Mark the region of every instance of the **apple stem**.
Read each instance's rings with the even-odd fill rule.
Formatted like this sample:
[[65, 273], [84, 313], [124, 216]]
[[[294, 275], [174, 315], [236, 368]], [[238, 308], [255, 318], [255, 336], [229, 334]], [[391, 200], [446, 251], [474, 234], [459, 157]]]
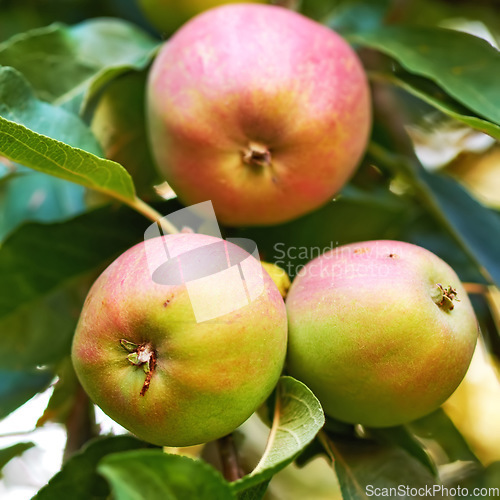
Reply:
[[267, 147], [259, 143], [251, 142], [248, 147], [242, 152], [243, 162], [251, 166], [264, 167], [271, 165], [271, 153]]

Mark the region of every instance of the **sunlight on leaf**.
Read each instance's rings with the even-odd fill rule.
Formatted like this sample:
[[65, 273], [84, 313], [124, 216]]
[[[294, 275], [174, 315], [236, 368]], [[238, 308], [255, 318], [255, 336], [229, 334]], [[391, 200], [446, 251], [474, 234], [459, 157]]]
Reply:
[[324, 415], [320, 403], [309, 389], [302, 383], [291, 377], [286, 376], [281, 378], [277, 386], [274, 416], [271, 429], [265, 451], [257, 466], [251, 474], [231, 484], [235, 491], [239, 492], [257, 487], [263, 482], [267, 481], [277, 472], [293, 461], [296, 457], [314, 438], [324, 424]]

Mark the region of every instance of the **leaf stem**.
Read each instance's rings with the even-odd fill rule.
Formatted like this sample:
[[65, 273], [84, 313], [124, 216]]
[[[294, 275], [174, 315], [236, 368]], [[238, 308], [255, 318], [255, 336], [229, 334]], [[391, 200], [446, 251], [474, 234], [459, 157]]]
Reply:
[[127, 204], [132, 208], [143, 215], [150, 220], [159, 224], [165, 234], [174, 234], [179, 233], [179, 230], [165, 218], [161, 214], [148, 204], [136, 196], [132, 202], [127, 201]]
[[273, 443], [280, 424], [281, 410], [280, 387], [279, 385], [276, 390], [273, 420], [271, 428], [266, 445], [266, 447], [258, 463], [254, 469], [251, 473], [251, 476], [259, 472], [263, 468], [268, 456], [271, 452]]
[[330, 460], [332, 464], [335, 462], [335, 457], [332, 450], [333, 446], [328, 437], [323, 429], [321, 429], [318, 433], [318, 438], [323, 448]]
[[335, 471], [336, 464], [341, 466], [344, 470], [345, 475], [348, 476], [351, 486], [354, 489], [352, 497], [362, 500], [363, 499], [368, 499], [365, 490], [354, 472], [350, 464], [346, 461], [344, 457], [333, 441], [324, 430], [320, 430], [318, 434], [319, 440], [330, 460]]

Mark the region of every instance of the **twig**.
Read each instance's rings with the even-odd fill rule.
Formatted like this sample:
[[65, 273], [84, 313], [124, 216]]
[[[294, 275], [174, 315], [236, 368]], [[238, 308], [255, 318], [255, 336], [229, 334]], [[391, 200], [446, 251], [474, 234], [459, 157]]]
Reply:
[[0, 439], [4, 438], [13, 437], [19, 437], [27, 435], [33, 433], [39, 429], [35, 427], [31, 429], [23, 431], [17, 431], [6, 433], [0, 434]]
[[232, 434], [230, 434], [217, 440], [217, 445], [222, 465], [223, 473], [224, 476], [227, 481], [232, 482], [241, 478], [244, 474], [239, 464], [238, 457]]
[[97, 435], [97, 425], [96, 427], [93, 405], [82, 387], [79, 384], [75, 397], [75, 401], [65, 424], [67, 432], [67, 439], [63, 457], [64, 462], [68, 459], [88, 441]]
[[478, 283], [468, 282], [464, 282], [463, 285], [465, 290], [468, 294], [472, 294], [485, 295], [489, 293], [489, 287], [486, 285]]

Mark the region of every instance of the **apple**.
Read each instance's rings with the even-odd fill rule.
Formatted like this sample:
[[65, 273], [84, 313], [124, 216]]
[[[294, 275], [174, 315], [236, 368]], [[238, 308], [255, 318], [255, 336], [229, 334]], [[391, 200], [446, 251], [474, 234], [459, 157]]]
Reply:
[[[203, 11], [220, 5], [237, 2], [237, 0], [138, 0], [138, 4], [147, 19], [159, 30], [170, 34], [191, 18]], [[257, 2], [260, 0], [248, 0]]]
[[468, 296], [456, 274], [449, 265], [428, 250], [412, 244], [396, 241], [369, 241], [339, 247], [309, 262], [294, 279], [287, 297], [287, 307], [289, 322], [289, 348], [287, 362], [289, 373], [309, 386], [321, 402], [327, 415], [342, 421], [374, 427], [393, 426], [409, 422], [435, 410], [453, 393], [465, 375], [473, 354], [478, 333], [478, 325]]
[[[286, 355], [287, 329], [286, 307], [280, 293], [268, 274], [264, 272], [259, 261], [234, 244], [207, 235], [185, 233], [155, 238], [139, 243], [118, 257], [98, 278], [88, 294], [77, 326], [72, 348], [72, 359], [79, 380], [90, 397], [107, 415], [145, 441], [164, 446], [188, 446], [213, 440], [231, 432], [242, 423], [260, 406], [273, 390], [280, 376]], [[200, 309], [207, 313], [207, 305], [224, 307], [226, 312], [210, 319], [199, 319]], [[242, 289], [244, 298], [237, 308], [229, 302], [236, 299]], [[150, 268], [151, 262], [162, 263], [152, 275]], [[171, 259], [166, 260], [165, 247]]]
[[150, 141], [158, 168], [183, 202], [190, 205], [210, 199], [220, 222], [229, 225], [270, 225], [290, 220], [315, 209], [328, 201], [350, 178], [366, 146], [371, 123], [371, 107], [366, 75], [355, 53], [340, 36], [328, 28], [292, 11], [276, 6], [252, 4], [232, 4], [207, 11], [188, 22], [162, 47], [150, 71], [147, 88], [147, 119]]
[[282, 297], [285, 298], [291, 285], [290, 279], [286, 271], [277, 265], [273, 263], [265, 262], [261, 262], [262, 266], [272, 279], [276, 285]]

